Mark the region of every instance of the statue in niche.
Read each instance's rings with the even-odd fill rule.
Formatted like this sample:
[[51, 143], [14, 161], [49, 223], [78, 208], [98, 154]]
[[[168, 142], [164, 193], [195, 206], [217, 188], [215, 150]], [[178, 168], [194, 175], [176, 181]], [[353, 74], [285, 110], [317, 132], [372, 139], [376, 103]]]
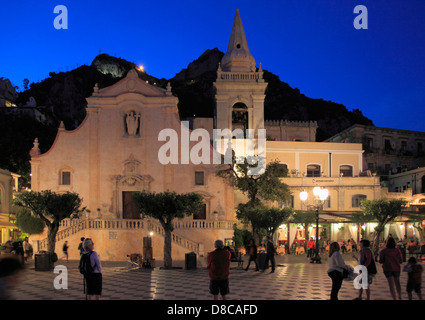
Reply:
[[130, 111], [132, 112], [127, 113], [126, 117], [127, 133], [130, 136], [135, 136], [137, 132], [139, 126], [139, 122], [140, 114], [136, 114], [134, 111]]

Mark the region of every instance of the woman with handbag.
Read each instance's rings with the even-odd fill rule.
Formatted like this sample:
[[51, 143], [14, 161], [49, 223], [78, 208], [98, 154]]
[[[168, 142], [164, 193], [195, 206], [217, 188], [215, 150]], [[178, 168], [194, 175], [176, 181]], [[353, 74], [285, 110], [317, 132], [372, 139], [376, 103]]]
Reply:
[[347, 278], [348, 274], [348, 267], [345, 263], [340, 253], [340, 247], [337, 242], [333, 242], [330, 246], [329, 253], [329, 257], [328, 261], [329, 267], [327, 272], [329, 276], [332, 280], [332, 287], [331, 291], [330, 300], [338, 300], [338, 293], [342, 285], [344, 277], [344, 271], [346, 272]]

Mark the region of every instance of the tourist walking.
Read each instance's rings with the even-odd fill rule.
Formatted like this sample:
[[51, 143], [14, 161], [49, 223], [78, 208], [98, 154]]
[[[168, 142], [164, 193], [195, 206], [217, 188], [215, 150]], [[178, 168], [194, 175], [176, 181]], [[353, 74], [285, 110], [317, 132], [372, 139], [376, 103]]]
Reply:
[[248, 271], [251, 261], [254, 261], [256, 267], [255, 271], [259, 271], [259, 269], [257, 261], [257, 247], [254, 239], [251, 239], [249, 243], [246, 248], [246, 253], [249, 254], [249, 258], [247, 268], [246, 266], [245, 271]]
[[270, 236], [268, 236], [266, 237], [267, 241], [266, 248], [267, 253], [266, 257], [265, 266], [268, 266], [269, 259], [271, 263], [271, 269], [272, 267], [271, 273], [274, 273], [275, 271], [275, 258], [276, 250]]
[[[403, 260], [401, 251], [396, 247], [396, 243], [394, 238], [388, 238], [386, 248], [382, 249], [379, 255], [379, 263], [382, 263], [383, 270], [389, 285], [390, 292], [394, 300], [398, 297], [401, 301], [401, 297], [400, 274], [401, 269], [400, 265]], [[395, 295], [397, 290], [397, 296]]]
[[348, 266], [345, 263], [340, 252], [340, 247], [337, 241], [330, 244], [329, 252], [328, 267], [327, 273], [328, 271], [328, 275], [332, 280], [332, 287], [330, 296], [330, 300], [338, 300], [338, 293], [342, 285], [343, 279], [343, 273], [344, 269], [348, 270]]
[[216, 249], [208, 254], [207, 260], [209, 272], [209, 277], [210, 281], [209, 290], [212, 295], [214, 300], [218, 300], [219, 294], [220, 294], [223, 300], [226, 300], [229, 293], [229, 281], [230, 271], [231, 253], [227, 250], [224, 249], [224, 245], [222, 240], [216, 240], [214, 244]]
[[86, 238], [84, 242], [83, 246], [85, 250], [80, 258], [80, 272], [84, 274], [84, 280], [87, 287], [85, 290], [87, 300], [100, 300], [101, 295], [102, 291], [102, 268], [100, 260], [98, 255], [96, 251], [94, 251], [94, 244], [91, 238]]
[[[363, 265], [367, 268], [368, 278], [368, 285], [366, 290], [365, 288], [366, 294], [366, 300], [370, 300], [370, 286], [373, 282], [373, 278], [377, 272], [375, 261], [374, 261], [372, 252], [370, 249], [370, 240], [364, 239], [359, 242], [360, 246], [360, 257], [358, 258], [353, 253], [352, 257], [358, 261], [359, 265]], [[359, 288], [359, 296], [353, 300], [362, 300], [363, 288]]]
[[423, 269], [421, 265], [417, 264], [417, 260], [413, 257], [409, 258], [408, 263], [404, 266], [403, 271], [408, 273], [408, 279], [406, 289], [408, 295], [408, 299], [412, 301], [412, 291], [415, 291], [417, 293], [419, 300], [422, 300], [421, 288], [422, 276]]
[[63, 250], [63, 256], [61, 257], [65, 257], [67, 262], [68, 262], [68, 250], [69, 246], [68, 245], [68, 241], [65, 241], [63, 245], [62, 252]]

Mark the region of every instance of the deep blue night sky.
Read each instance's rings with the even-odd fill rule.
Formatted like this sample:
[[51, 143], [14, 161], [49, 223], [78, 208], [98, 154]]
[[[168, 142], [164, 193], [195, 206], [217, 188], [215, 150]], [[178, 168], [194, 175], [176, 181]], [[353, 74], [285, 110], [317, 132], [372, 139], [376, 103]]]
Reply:
[[[235, 12], [239, 8], [250, 50], [257, 62], [289, 84], [311, 98], [321, 98], [343, 104], [350, 110], [358, 108], [378, 126], [392, 128], [425, 131], [425, 0], [273, 0], [252, 1], [220, 0], [139, 1], [133, 0], [112, 1], [106, 0], [44, 0], [38, 1], [6, 0], [1, 3], [0, 22], [2, 33], [0, 56], [0, 77], [9, 78], [15, 86], [23, 87], [23, 79], [28, 78], [32, 82], [38, 82], [49, 76], [49, 72], [67, 71], [91, 62], [100, 51], [143, 65], [147, 73], [159, 78], [171, 78], [206, 50], [216, 48], [226, 51]], [[56, 30], [52, 22], [57, 15], [53, 11], [56, 5], [65, 5], [68, 10], [68, 30]], [[357, 5], [365, 5], [368, 11], [368, 30], [354, 29], [353, 22], [357, 15], [353, 11]]]

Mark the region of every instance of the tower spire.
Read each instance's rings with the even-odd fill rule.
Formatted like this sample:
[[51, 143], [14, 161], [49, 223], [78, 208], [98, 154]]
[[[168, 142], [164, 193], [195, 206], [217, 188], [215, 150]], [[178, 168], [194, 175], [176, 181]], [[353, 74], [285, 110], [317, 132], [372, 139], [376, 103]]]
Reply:
[[226, 54], [222, 58], [221, 64], [223, 71], [234, 72], [255, 72], [255, 60], [250, 53], [247, 42], [241, 19], [239, 13], [239, 9], [236, 9], [236, 13], [234, 19], [230, 38]]

